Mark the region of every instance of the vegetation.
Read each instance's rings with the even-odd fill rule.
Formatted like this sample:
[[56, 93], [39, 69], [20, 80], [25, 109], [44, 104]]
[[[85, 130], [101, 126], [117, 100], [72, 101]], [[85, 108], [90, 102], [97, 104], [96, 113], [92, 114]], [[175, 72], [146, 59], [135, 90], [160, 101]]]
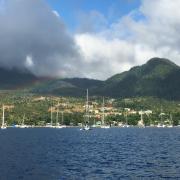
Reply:
[[[59, 111], [59, 121], [61, 124], [72, 125], [76, 126], [80, 123], [84, 123], [85, 98], [78, 98], [55, 96], [40, 96], [26, 92], [12, 91], [7, 92], [0, 92], [0, 106], [5, 105], [5, 119], [8, 125], [22, 124], [23, 116], [25, 116], [25, 124], [30, 125], [44, 125], [51, 122], [50, 107], [53, 107], [53, 123], [57, 122], [56, 121], [56, 116], [57, 108]], [[158, 124], [161, 120], [160, 114], [163, 112], [163, 122], [166, 124], [170, 124], [170, 116], [172, 116], [174, 126], [180, 124], [180, 102], [174, 101], [170, 101], [149, 97], [145, 97], [143, 98], [137, 98], [115, 99], [106, 98], [105, 103], [106, 108], [105, 111], [105, 119], [106, 123], [116, 125], [120, 123], [126, 124], [126, 120], [129, 125], [136, 125], [140, 119], [139, 111], [143, 110], [144, 112], [148, 110], [152, 110], [152, 113], [143, 115], [143, 118], [146, 125], [154, 124]], [[101, 109], [102, 97], [90, 97], [90, 105], [95, 104], [93, 107], [95, 109], [100, 109], [99, 114], [95, 114], [92, 110], [90, 113], [90, 124], [96, 123], [101, 121], [101, 116], [102, 114]], [[64, 116], [62, 123], [62, 111]], [[2, 116], [2, 109], [0, 112], [0, 116]], [[111, 107], [109, 111], [107, 107]], [[128, 113], [127, 109], [131, 110]], [[133, 113], [130, 112], [133, 111]]]

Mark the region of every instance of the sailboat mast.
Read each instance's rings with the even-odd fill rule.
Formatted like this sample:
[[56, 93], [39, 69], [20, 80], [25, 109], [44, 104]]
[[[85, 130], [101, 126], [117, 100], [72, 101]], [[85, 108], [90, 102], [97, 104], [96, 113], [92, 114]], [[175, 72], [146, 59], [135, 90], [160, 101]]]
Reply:
[[143, 113], [141, 109], [141, 121], [143, 121]]
[[62, 110], [62, 122], [60, 123], [64, 124], [64, 114]]
[[126, 110], [125, 115], [126, 125], [128, 125], [127, 115], [127, 111]]
[[2, 126], [4, 126], [4, 106], [3, 104], [3, 109], [2, 122]]
[[162, 120], [163, 122], [162, 118], [162, 114], [163, 116], [162, 111], [162, 105], [161, 108], [161, 115], [160, 113], [161, 117], [161, 126], [162, 124]]
[[173, 124], [173, 118], [171, 113], [170, 115], [170, 122], [172, 126]]
[[58, 108], [57, 108], [56, 121], [56, 126], [58, 124], [58, 120], [59, 112]]
[[24, 125], [25, 114], [24, 113], [23, 118], [22, 125]]
[[104, 96], [103, 99], [102, 110], [103, 112], [102, 119], [102, 123], [104, 126]]
[[52, 111], [52, 105], [51, 108], [51, 126], [53, 122], [52, 121], [52, 114], [53, 116]]
[[86, 103], [86, 123], [89, 122], [89, 103], [88, 100], [89, 102], [88, 94], [88, 90], [87, 88], [87, 92]]

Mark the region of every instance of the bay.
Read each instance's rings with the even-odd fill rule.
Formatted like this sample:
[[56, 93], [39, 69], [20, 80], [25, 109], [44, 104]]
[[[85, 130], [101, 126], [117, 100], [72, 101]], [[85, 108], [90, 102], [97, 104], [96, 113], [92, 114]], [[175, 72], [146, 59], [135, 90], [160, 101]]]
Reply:
[[95, 128], [90, 131], [80, 131], [79, 128], [65, 128], [61, 129], [45, 128], [29, 128], [25, 129], [9, 128], [6, 130], [0, 130], [0, 179], [5, 180], [25, 179], [30, 180], [59, 180], [63, 179], [72, 180], [81, 180], [121, 179], [180, 179], [180, 128], [115, 128], [105, 129]]

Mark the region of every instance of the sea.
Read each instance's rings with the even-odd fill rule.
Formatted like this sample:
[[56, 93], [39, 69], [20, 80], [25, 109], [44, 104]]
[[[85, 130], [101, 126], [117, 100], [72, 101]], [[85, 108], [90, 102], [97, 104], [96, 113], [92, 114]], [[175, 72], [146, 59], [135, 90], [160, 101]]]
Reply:
[[125, 180], [137, 180], [141, 180], [175, 179], [180, 180], [180, 128], [135, 128], [115, 128], [105, 129], [95, 128], [89, 131], [80, 131], [79, 128], [64, 128], [60, 129], [50, 128], [29, 128], [25, 129], [13, 128], [9, 128], [5, 130], [0, 130], [0, 180], [84, 180]]

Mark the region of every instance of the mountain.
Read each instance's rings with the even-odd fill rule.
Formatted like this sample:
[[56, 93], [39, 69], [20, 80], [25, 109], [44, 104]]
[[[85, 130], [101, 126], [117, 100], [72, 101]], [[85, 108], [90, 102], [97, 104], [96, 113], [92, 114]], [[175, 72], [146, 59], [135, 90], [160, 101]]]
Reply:
[[152, 96], [161, 98], [172, 99], [180, 99], [180, 67], [175, 64], [167, 59], [157, 58], [152, 58], [145, 64], [141, 66], [137, 66], [132, 68], [128, 71], [116, 75], [108, 79], [103, 83], [105, 84], [96, 90], [97, 95], [98, 94], [102, 94], [106, 96], [115, 97], [125, 97], [148, 96]]
[[23, 71], [15, 68], [11, 69], [7, 69], [0, 67], [0, 89], [8, 89], [6, 90], [13, 89], [21, 89], [23, 87], [33, 86], [31, 85], [38, 81], [42, 79], [40, 78], [39, 78], [34, 75], [27, 70], [25, 68]]
[[67, 78], [63, 79], [56, 79], [47, 81], [43, 83], [38, 84], [37, 86], [33, 87], [31, 91], [34, 93], [45, 94], [51, 94], [65, 96], [84, 96], [85, 90], [88, 89], [95, 89], [102, 85], [103, 81], [91, 79], [83, 78]]
[[70, 96], [82, 96], [85, 90], [85, 89], [89, 88], [89, 89], [97, 87], [101, 85], [102, 81], [84, 78], [70, 78], [60, 79], [45, 77], [38, 77], [34, 75], [29, 71], [26, 69], [22, 70], [14, 68], [10, 69], [7, 69], [0, 67], [0, 90], [19, 90], [24, 89], [24, 88], [30, 92], [41, 94], [50, 94]]
[[152, 58], [145, 64], [141, 66], [137, 66], [132, 68], [128, 71], [115, 75], [105, 81], [83, 78], [66, 78], [62, 79], [50, 78], [41, 78], [37, 77], [31, 73], [27, 70], [21, 71], [17, 69], [13, 69], [9, 70], [0, 68], [0, 89], [17, 89], [28, 88], [29, 92], [40, 94], [60, 95], [65, 96], [81, 96], [81, 97], [85, 95], [85, 90], [88, 88], [90, 92], [90, 95], [107, 96], [115, 98], [137, 97], [142, 96], [149, 96], [167, 99], [174, 100], [180, 100], [180, 67], [167, 59], [159, 58]]
[[151, 96], [160, 98], [171, 99], [180, 99], [180, 67], [175, 64], [168, 59], [156, 58], [152, 58], [145, 64], [141, 66], [137, 66], [132, 68], [128, 71], [115, 75], [105, 81], [101, 81], [97, 80], [82, 78], [57, 79], [44, 83], [43, 83], [33, 89], [33, 92], [38, 93], [52, 94], [68, 96], [85, 96], [85, 89], [88, 88], [91, 95], [107, 96], [117, 98], [133, 97], [142, 96]]

